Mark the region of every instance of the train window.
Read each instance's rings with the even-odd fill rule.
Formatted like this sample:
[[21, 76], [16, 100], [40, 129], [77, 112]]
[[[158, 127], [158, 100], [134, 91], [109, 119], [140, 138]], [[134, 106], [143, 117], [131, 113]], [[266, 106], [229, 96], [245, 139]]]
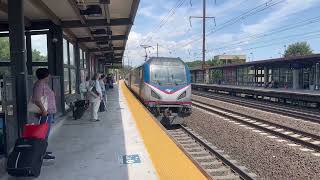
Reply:
[[139, 71], [138, 70], [134, 70], [134, 80], [135, 84], [139, 84], [140, 83], [140, 79], [138, 78], [139, 76]]
[[152, 65], [151, 68], [151, 80], [152, 82], [160, 85], [165, 84], [177, 85], [181, 85], [186, 83], [186, 72], [184, 67], [182, 66], [162, 66], [156, 65], [158, 66]]

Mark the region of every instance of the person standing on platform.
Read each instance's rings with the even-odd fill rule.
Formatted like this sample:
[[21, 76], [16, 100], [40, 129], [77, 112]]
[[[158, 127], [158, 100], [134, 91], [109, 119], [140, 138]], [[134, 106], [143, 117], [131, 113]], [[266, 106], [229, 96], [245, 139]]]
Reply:
[[[36, 75], [38, 80], [35, 83], [33, 87], [33, 93], [32, 100], [34, 104], [38, 106], [41, 112], [40, 117], [40, 123], [44, 123], [47, 122], [49, 126], [49, 128], [46, 137], [46, 141], [48, 141], [51, 125], [54, 120], [54, 115], [56, 111], [55, 93], [49, 86], [49, 76], [50, 78], [49, 70], [46, 68], [40, 68], [36, 70]], [[46, 152], [44, 159], [55, 159], [51, 152]], [[47, 111], [44, 106], [44, 105], [41, 100], [41, 96], [42, 97], [47, 97]]]
[[101, 75], [99, 82], [102, 90], [103, 100], [105, 107], [106, 110], [107, 96], [107, 95], [105, 87], [104, 78], [105, 80], [105, 75]]
[[88, 93], [91, 109], [91, 120], [94, 121], [99, 121], [98, 116], [99, 107], [103, 96], [102, 91], [99, 80], [99, 76], [101, 76], [97, 73], [95, 73], [91, 81], [89, 86]]
[[84, 100], [86, 100], [88, 90], [89, 86], [90, 78], [88, 77], [86, 77], [86, 80], [81, 83], [79, 88], [80, 90], [81, 99]]
[[106, 92], [107, 92], [109, 88], [108, 83], [108, 77], [109, 76], [105, 75], [104, 80], [105, 88]]

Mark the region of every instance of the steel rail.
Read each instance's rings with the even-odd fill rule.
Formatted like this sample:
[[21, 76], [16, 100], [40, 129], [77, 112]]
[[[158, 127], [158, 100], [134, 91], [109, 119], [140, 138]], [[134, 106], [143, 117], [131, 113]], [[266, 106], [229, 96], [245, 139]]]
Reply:
[[243, 101], [233, 98], [224, 97], [216, 95], [212, 95], [208, 93], [205, 93], [193, 92], [193, 95], [209, 98], [227, 102], [244, 106], [257, 109], [275, 113], [291, 117], [301, 119], [307, 121], [318, 123], [320, 124], [320, 113], [319, 115], [315, 114], [312, 114], [312, 112], [303, 112], [295, 111], [295, 109], [290, 109], [283, 107], [278, 107], [280, 106], [275, 107], [269, 106], [265, 104], [260, 103], [248, 102]]
[[[320, 146], [311, 143], [282, 133], [250, 122], [243, 119], [249, 119], [266, 124], [270, 126], [273, 126], [299, 134], [305, 137], [311, 137], [318, 140], [320, 139], [320, 136], [302, 131], [288, 127], [274, 123], [261, 119], [247, 115], [222, 108], [216, 106], [211, 104], [206, 103], [199, 101], [193, 100], [193, 106], [195, 106], [201, 109], [226, 117], [250, 126], [259, 129], [292, 141], [302, 145], [313, 149], [317, 151], [320, 151]], [[240, 117], [244, 117], [245, 118], [240, 118], [233, 116], [235, 115]]]

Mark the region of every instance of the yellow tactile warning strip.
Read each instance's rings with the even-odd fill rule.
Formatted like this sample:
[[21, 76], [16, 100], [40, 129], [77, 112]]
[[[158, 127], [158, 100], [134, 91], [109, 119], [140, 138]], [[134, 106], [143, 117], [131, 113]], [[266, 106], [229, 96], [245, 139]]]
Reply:
[[187, 180], [198, 180], [207, 179], [193, 163], [177, 146], [168, 136], [161, 128], [152, 115], [146, 111], [142, 104], [138, 101], [121, 80], [120, 85], [124, 96], [138, 128], [151, 159], [160, 179]]

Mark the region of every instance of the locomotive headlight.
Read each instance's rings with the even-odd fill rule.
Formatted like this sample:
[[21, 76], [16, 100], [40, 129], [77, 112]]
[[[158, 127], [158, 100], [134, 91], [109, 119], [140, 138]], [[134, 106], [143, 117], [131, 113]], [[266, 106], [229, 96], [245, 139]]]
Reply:
[[151, 96], [157, 99], [160, 99], [160, 97], [157, 93], [152, 90], [151, 91]]
[[182, 98], [186, 97], [186, 91], [183, 92], [183, 93], [179, 95], [178, 100], [182, 99]]

